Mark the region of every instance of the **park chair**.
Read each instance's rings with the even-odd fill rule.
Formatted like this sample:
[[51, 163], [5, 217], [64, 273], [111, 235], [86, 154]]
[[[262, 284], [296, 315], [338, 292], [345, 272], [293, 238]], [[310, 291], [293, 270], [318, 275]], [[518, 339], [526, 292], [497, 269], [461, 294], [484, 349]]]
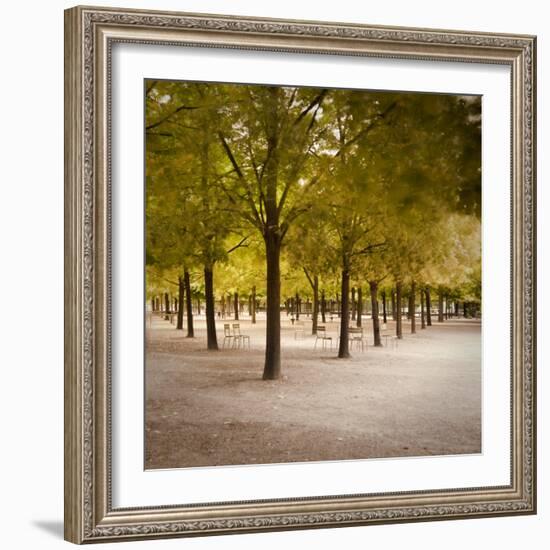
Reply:
[[[362, 327], [348, 327], [348, 341], [351, 349], [353, 349], [353, 344], [361, 345], [361, 351], [365, 351], [367, 344], [366, 340], [364, 336], [363, 329]], [[337, 342], [337, 346], [339, 346], [340, 340], [340, 335], [338, 335]], [[338, 334], [340, 334], [340, 325], [339, 323]]]
[[300, 339], [305, 337], [305, 326], [303, 321], [295, 321], [294, 326], [295, 331], [294, 336], [295, 341], [300, 335]]
[[240, 347], [241, 343], [244, 349], [244, 345], [245, 341], [246, 341], [248, 345], [248, 349], [250, 349], [250, 336], [245, 334], [241, 334], [240, 329], [240, 324], [236, 323], [232, 325], [233, 329], [233, 335], [238, 347]]
[[231, 333], [231, 329], [230, 324], [224, 324], [224, 338], [222, 347], [225, 348], [227, 342], [233, 343], [231, 347], [234, 347], [236, 343], [236, 339], [234, 335], [234, 334]]
[[381, 335], [384, 337], [385, 342], [385, 346], [388, 347], [388, 340], [390, 343], [392, 348], [397, 349], [398, 347], [398, 342], [399, 340], [396, 335], [386, 334]]
[[322, 325], [318, 326], [317, 325], [316, 339], [314, 345], [314, 349], [316, 349], [317, 344], [318, 340], [321, 340], [322, 344], [322, 349], [325, 349], [326, 345], [326, 342], [329, 341], [330, 343], [330, 348], [332, 351], [332, 336], [327, 336], [326, 331], [326, 326]]
[[391, 345], [392, 349], [397, 349], [399, 340], [396, 335], [390, 333], [386, 331], [382, 331], [384, 332], [381, 332], [381, 337], [384, 338], [384, 346], [388, 348], [388, 341]]
[[358, 347], [359, 343], [361, 347], [361, 351], [365, 351], [366, 343], [364, 336], [362, 327], [349, 327], [348, 332], [348, 339], [350, 344], [350, 348], [353, 349], [354, 342]]

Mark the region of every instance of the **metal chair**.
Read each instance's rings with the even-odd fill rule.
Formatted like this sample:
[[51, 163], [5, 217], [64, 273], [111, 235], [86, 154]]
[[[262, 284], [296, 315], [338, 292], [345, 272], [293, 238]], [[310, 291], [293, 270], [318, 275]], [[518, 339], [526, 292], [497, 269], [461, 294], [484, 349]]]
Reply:
[[250, 336], [245, 334], [241, 334], [240, 329], [240, 324], [236, 323], [232, 325], [233, 329], [233, 337], [234, 337], [238, 347], [240, 347], [241, 343], [244, 349], [245, 340], [248, 344], [248, 349], [250, 349]]
[[294, 339], [297, 340], [299, 335], [302, 338], [306, 337], [305, 336], [305, 326], [303, 321], [296, 321], [294, 324], [295, 333], [294, 334]]
[[322, 349], [325, 349], [326, 345], [326, 341], [330, 341], [330, 348], [332, 351], [332, 336], [327, 336], [326, 333], [326, 326], [322, 325], [321, 326], [317, 326], [316, 339], [314, 345], [314, 349], [316, 349], [317, 344], [318, 340], [322, 340]]
[[363, 329], [362, 327], [349, 327], [348, 332], [348, 338], [350, 345], [350, 349], [353, 349], [353, 344], [360, 345], [361, 347], [361, 351], [365, 351], [366, 342], [364, 338]]
[[398, 347], [398, 343], [399, 339], [394, 335], [387, 333], [383, 333], [382, 336], [384, 339], [384, 343], [385, 347], [388, 347], [388, 340], [391, 344], [392, 349], [397, 349]]
[[230, 347], [235, 347], [236, 341], [235, 335], [231, 333], [231, 329], [230, 324], [224, 324], [224, 338], [222, 347], [225, 348], [226, 344], [226, 342], [232, 342], [232, 346]]

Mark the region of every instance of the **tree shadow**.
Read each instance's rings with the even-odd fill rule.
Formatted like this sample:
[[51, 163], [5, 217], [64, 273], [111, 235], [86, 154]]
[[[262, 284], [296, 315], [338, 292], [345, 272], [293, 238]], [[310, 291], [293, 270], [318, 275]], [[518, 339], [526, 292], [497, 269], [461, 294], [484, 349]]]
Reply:
[[46, 532], [58, 539], [64, 539], [64, 525], [63, 521], [59, 520], [33, 520], [33, 525], [45, 532]]

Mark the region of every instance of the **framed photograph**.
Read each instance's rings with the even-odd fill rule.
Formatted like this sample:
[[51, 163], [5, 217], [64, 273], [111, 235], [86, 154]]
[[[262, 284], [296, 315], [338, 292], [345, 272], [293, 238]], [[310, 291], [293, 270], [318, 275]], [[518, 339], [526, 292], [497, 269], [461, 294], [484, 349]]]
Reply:
[[100, 8], [74, 7], [65, 12], [65, 539], [77, 543], [528, 514], [536, 512], [535, 339], [535, 36], [526, 36]]

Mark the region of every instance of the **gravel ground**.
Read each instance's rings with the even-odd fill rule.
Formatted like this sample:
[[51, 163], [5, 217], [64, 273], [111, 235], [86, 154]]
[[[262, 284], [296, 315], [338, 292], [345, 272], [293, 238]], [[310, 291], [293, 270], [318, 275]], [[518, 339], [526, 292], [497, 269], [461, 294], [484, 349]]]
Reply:
[[[479, 321], [450, 320], [410, 335], [408, 323], [404, 323], [404, 337], [397, 349], [368, 347], [367, 351], [353, 350], [351, 360], [336, 359], [336, 346], [331, 350], [313, 349], [315, 338], [307, 334], [310, 330], [306, 321], [306, 335], [295, 340], [295, 328], [283, 317], [282, 341], [283, 345], [282, 378], [279, 382], [261, 380], [263, 366], [265, 322], [251, 325], [248, 320], [240, 321], [242, 332], [251, 336], [251, 351], [228, 349], [215, 352], [206, 351], [204, 320], [197, 319], [196, 339], [188, 339], [165, 320], [155, 319], [147, 331], [146, 358], [146, 469], [243, 464], [253, 464], [453, 454], [481, 453], [481, 325]], [[337, 324], [329, 323], [326, 332], [336, 340]], [[371, 345], [370, 320], [365, 318], [366, 336]], [[218, 321], [220, 347], [223, 322]]]

